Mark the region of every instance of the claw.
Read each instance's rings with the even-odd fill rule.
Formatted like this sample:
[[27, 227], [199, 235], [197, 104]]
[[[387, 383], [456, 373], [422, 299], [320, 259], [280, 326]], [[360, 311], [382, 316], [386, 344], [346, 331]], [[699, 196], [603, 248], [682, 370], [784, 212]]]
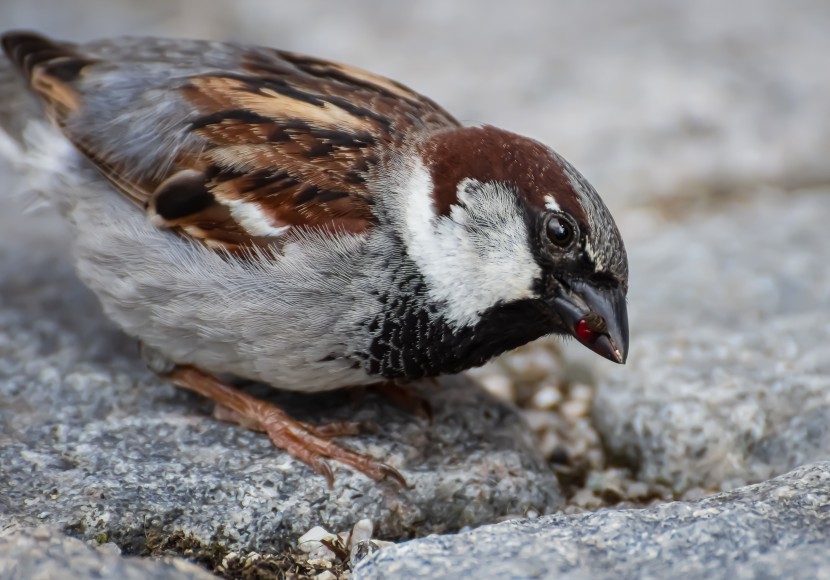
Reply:
[[335, 479], [333, 471], [329, 465], [325, 461], [318, 459], [314, 464], [310, 464], [312, 468], [317, 474], [322, 476], [326, 478], [328, 488], [331, 489], [333, 488]]
[[410, 487], [408, 483], [401, 473], [396, 469], [392, 467], [385, 464], [381, 464], [381, 469], [384, 470], [384, 479], [391, 478], [404, 488], [408, 488]]

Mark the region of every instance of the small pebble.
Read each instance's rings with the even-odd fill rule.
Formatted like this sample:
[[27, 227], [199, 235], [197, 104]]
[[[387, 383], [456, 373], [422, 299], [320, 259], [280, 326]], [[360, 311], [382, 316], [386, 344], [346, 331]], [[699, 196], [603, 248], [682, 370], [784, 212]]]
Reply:
[[538, 443], [540, 451], [545, 458], [548, 459], [553, 456], [556, 451], [562, 447], [562, 441], [558, 435], [552, 430], [547, 430], [542, 434]]
[[547, 385], [540, 388], [533, 396], [531, 400], [531, 405], [537, 409], [546, 410], [555, 408], [563, 399], [562, 394], [559, 389], [551, 385]]
[[562, 416], [575, 419], [587, 416], [589, 410], [590, 404], [588, 400], [578, 399], [572, 399], [562, 403], [561, 408]]
[[373, 533], [373, 524], [371, 520], [367, 519], [361, 519], [354, 525], [347, 543], [345, 545], [351, 548], [361, 542], [371, 540]]
[[685, 501], [692, 501], [698, 499], [707, 495], [706, 491], [699, 487], [695, 487], [686, 491], [683, 495], [682, 499]]
[[536, 410], [527, 410], [522, 414], [530, 429], [535, 432], [555, 427], [557, 423], [555, 415], [549, 412]]
[[333, 561], [336, 555], [320, 541], [329, 538], [335, 540], [336, 536], [320, 526], [315, 526], [298, 539], [297, 544], [298, 549], [308, 555], [310, 559]]
[[649, 487], [646, 483], [642, 482], [628, 482], [627, 496], [630, 498], [643, 498], [649, 495]]
[[337, 559], [337, 555], [330, 549], [326, 545], [322, 545], [308, 554], [309, 562], [314, 561], [324, 561], [329, 563], [333, 562]]
[[592, 401], [594, 396], [594, 389], [590, 386], [583, 383], [573, 383], [570, 388], [570, 398], [575, 400], [586, 401]]
[[583, 508], [597, 508], [602, 506], [603, 501], [599, 498], [590, 490], [586, 489], [580, 489], [570, 500], [576, 505]]
[[119, 546], [113, 542], [108, 542], [103, 544], [96, 546], [97, 551], [107, 555], [116, 556], [120, 556], [122, 552]]
[[354, 569], [359, 562], [381, 549], [376, 543], [370, 540], [364, 540], [356, 543], [351, 549], [349, 559], [351, 568]]
[[315, 526], [305, 533], [297, 540], [298, 548], [304, 552], [308, 552], [315, 548], [317, 545], [321, 545], [319, 541], [333, 535], [331, 532], [320, 526]]
[[514, 401], [515, 397], [513, 381], [507, 376], [499, 374], [490, 374], [492, 375], [477, 378], [487, 392], [499, 399], [505, 401]]

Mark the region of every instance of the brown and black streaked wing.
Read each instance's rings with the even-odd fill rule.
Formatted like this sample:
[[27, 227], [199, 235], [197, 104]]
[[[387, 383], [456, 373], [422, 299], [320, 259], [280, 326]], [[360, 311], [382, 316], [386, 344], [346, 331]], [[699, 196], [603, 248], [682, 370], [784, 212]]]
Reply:
[[456, 120], [432, 101], [391, 80], [351, 67], [278, 50], [217, 43], [155, 39], [124, 39], [77, 46], [52, 41], [30, 32], [13, 32], [3, 37], [4, 50], [45, 103], [49, 114], [71, 140], [121, 192], [147, 209], [153, 220], [213, 246], [232, 250], [269, 242], [296, 226], [361, 232], [372, 226], [374, 220], [366, 180], [367, 172], [378, 160], [379, 147], [398, 147], [413, 133], [457, 126]]

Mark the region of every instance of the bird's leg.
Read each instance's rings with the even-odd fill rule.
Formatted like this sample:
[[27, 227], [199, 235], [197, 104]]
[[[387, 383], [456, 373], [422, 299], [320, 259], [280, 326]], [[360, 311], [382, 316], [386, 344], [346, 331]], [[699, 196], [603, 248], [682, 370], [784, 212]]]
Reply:
[[[315, 426], [306, 424], [306, 427], [317, 436], [325, 438], [347, 436], [354, 436], [360, 434], [362, 430], [360, 423], [353, 421], [337, 421]], [[213, 417], [217, 420], [242, 426], [250, 430], [261, 432], [267, 432], [258, 421], [252, 421], [250, 417], [243, 416], [230, 408], [216, 402], [213, 412]]]
[[215, 377], [193, 366], [176, 366], [163, 376], [178, 386], [191, 390], [212, 400], [224, 408], [223, 417], [248, 428], [266, 433], [275, 446], [286, 451], [293, 457], [305, 463], [328, 480], [329, 486], [333, 484], [333, 473], [323, 458], [332, 459], [348, 465], [378, 482], [391, 477], [406, 488], [407, 482], [397, 470], [371, 457], [347, 449], [330, 440], [334, 436], [356, 433], [356, 424], [348, 422], [338, 422], [322, 426], [312, 426], [290, 418], [286, 412], [272, 404], [258, 399], [221, 381]]
[[426, 420], [431, 424], [433, 420], [434, 415], [432, 407], [428, 400], [417, 394], [399, 382], [394, 380], [390, 380], [378, 384], [370, 385], [369, 389], [388, 401], [391, 404], [403, 410]]

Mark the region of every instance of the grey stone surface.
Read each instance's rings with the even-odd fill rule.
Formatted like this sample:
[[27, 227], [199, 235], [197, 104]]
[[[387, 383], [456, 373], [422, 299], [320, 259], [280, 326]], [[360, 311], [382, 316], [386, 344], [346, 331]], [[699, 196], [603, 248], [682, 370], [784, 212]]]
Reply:
[[645, 509], [610, 510], [568, 516], [556, 515], [492, 525], [456, 535], [434, 536], [386, 548], [358, 565], [353, 578], [357, 580], [388, 578], [612, 578], [699, 578], [704, 579], [765, 578], [830, 578], [830, 463], [820, 463], [802, 467], [777, 479], [692, 502], [675, 502]]
[[[24, 526], [47, 525], [87, 539], [104, 533], [129, 553], [140, 552], [148, 532], [165, 533], [181, 530], [207, 542], [215, 537], [229, 547], [249, 547], [262, 550], [283, 548], [316, 524], [336, 531], [348, 529], [361, 517], [373, 520], [379, 537], [396, 538], [475, 525], [529, 509], [550, 511], [560, 504], [556, 480], [533, 449], [526, 429], [517, 415], [462, 378], [450, 378], [437, 386], [421, 385], [419, 392], [430, 401], [436, 414], [433, 425], [370, 395], [353, 401], [346, 395], [284, 400], [295, 416], [314, 422], [347, 418], [377, 425], [377, 431], [343, 441], [351, 448], [385, 458], [405, 475], [412, 488], [403, 490], [390, 483], [380, 485], [334, 462], [335, 486], [328, 490], [325, 480], [274, 448], [264, 436], [212, 419], [208, 404], [155, 378], [138, 360], [136, 345], [109, 325], [92, 296], [75, 279], [66, 263], [39, 256], [37, 237], [18, 232], [28, 244], [21, 248], [0, 246], [0, 490], [0, 524], [12, 518]], [[0, 210], [0, 232], [14, 232], [17, 212]]]
[[626, 226], [631, 265], [630, 314], [633, 332], [681, 332], [694, 327], [722, 328], [727, 331], [757, 331], [770, 321], [786, 316], [815, 312], [830, 307], [830, 246], [827, 242], [825, 220], [830, 211], [830, 184], [829, 180], [824, 186], [791, 190], [751, 188], [698, 207], [693, 205], [665, 208], [659, 204], [624, 214], [622, 220]]
[[98, 579], [143, 580], [150, 578], [161, 580], [207, 580], [217, 578], [194, 564], [178, 559], [162, 561], [122, 557], [118, 548], [111, 544], [102, 545], [96, 549], [90, 547], [80, 540], [60, 535], [45, 528], [21, 531], [10, 534], [0, 534], [0, 577], [4, 580], [93, 580]]
[[805, 463], [830, 458], [827, 417], [830, 412], [830, 247], [826, 239], [826, 221], [830, 213], [830, 190], [816, 190], [773, 196], [767, 195], [726, 206], [714, 215], [697, 214], [693, 219], [660, 227], [649, 242], [632, 246], [633, 287], [631, 293], [632, 345], [627, 368], [610, 373], [599, 384], [593, 411], [594, 422], [612, 453], [635, 470], [639, 480], [666, 485], [680, 495], [694, 488], [726, 489], [763, 480]]

